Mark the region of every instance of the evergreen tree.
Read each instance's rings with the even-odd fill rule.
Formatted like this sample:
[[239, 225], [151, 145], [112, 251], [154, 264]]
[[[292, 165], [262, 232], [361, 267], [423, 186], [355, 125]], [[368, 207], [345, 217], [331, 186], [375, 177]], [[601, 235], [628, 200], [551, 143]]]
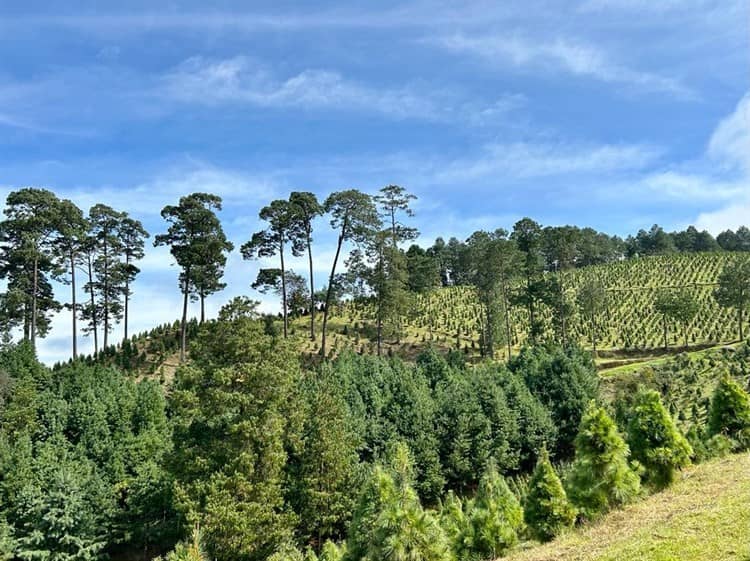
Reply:
[[331, 227], [338, 232], [337, 244], [326, 293], [323, 319], [320, 355], [326, 357], [326, 332], [330, 309], [337, 286], [336, 279], [336, 270], [342, 247], [345, 242], [363, 243], [379, 226], [380, 222], [372, 197], [357, 190], [346, 190], [333, 193], [327, 198], [323, 205], [326, 213], [331, 215]]
[[495, 342], [503, 338], [507, 346], [507, 358], [511, 358], [512, 338], [511, 329], [512, 285], [517, 271], [521, 264], [521, 255], [518, 251], [514, 242], [507, 239], [507, 233], [501, 229], [492, 233], [482, 232], [475, 232], [467, 241], [469, 260], [471, 267], [468, 274], [471, 283], [476, 289], [478, 298], [483, 307], [485, 319], [482, 323], [482, 353], [491, 358], [494, 357]]
[[598, 317], [602, 310], [607, 305], [608, 299], [608, 294], [606, 289], [602, 282], [596, 278], [592, 277], [583, 283], [578, 292], [577, 299], [580, 311], [588, 325], [589, 339], [591, 344], [594, 357], [596, 357], [597, 351], [597, 343], [599, 336], [599, 326]]
[[131, 285], [140, 271], [138, 267], [134, 265], [134, 261], [142, 259], [144, 255], [144, 240], [149, 237], [149, 233], [144, 229], [141, 222], [125, 215], [120, 226], [120, 240], [122, 244], [122, 256], [124, 259], [122, 266], [123, 270], [124, 324], [124, 330], [123, 339], [128, 339], [129, 301], [132, 294]]
[[56, 273], [54, 258], [54, 245], [61, 227], [60, 201], [51, 191], [35, 188], [25, 188], [8, 194], [4, 211], [5, 219], [0, 224], [0, 278], [7, 279], [7, 287], [2, 304], [2, 321], [6, 329], [22, 325], [24, 338], [35, 345], [37, 336], [45, 336], [50, 328], [50, 315], [60, 310], [61, 306], [54, 297], [49, 279]]
[[714, 391], [711, 401], [708, 419], [708, 428], [709, 436], [723, 434], [735, 440], [738, 448], [743, 449], [750, 448], [750, 396], [732, 379], [727, 375], [723, 375]]
[[[200, 523], [207, 552], [218, 561], [261, 561], [290, 540], [296, 520], [284, 505], [283, 487], [285, 467], [289, 454], [300, 448], [300, 414], [304, 410], [299, 401], [300, 369], [295, 349], [284, 341], [277, 341], [263, 333], [261, 323], [243, 314], [230, 321], [204, 323], [191, 347], [192, 364], [178, 370], [170, 400], [174, 426], [173, 435], [174, 449], [167, 462], [175, 481], [175, 495], [177, 508], [191, 525]], [[219, 314], [225, 318], [228, 314], [225, 310]]]
[[554, 469], [549, 459], [549, 455], [545, 446], [540, 454], [538, 462], [530, 480], [524, 506], [524, 519], [535, 537], [541, 541], [549, 541], [566, 529], [572, 527], [576, 517], [576, 510], [569, 502], [561, 481]]
[[77, 301], [77, 292], [76, 271], [81, 263], [81, 254], [86, 242], [88, 224], [81, 210], [69, 200], [62, 200], [59, 205], [60, 219], [59, 233], [54, 245], [55, 255], [59, 269], [66, 272], [58, 276], [59, 280], [71, 286], [71, 303], [65, 306], [71, 310], [72, 324], [72, 356], [74, 360], [78, 357], [77, 340], [78, 331], [77, 324], [79, 305]]
[[557, 346], [537, 346], [524, 348], [509, 364], [510, 370], [522, 376], [531, 393], [547, 407], [558, 430], [558, 437], [555, 443], [555, 454], [558, 459], [569, 459], [572, 455], [574, 442], [582, 416], [590, 401], [598, 396], [599, 378], [594, 362], [589, 354], [576, 347], [570, 346], [564, 349]]
[[197, 526], [193, 528], [191, 537], [189, 541], [181, 542], [176, 545], [173, 551], [169, 552], [163, 560], [160, 556], [154, 561], [208, 561], [208, 557], [205, 552], [202, 543], [201, 532]]
[[90, 236], [94, 254], [92, 267], [94, 276], [89, 290], [96, 296], [92, 300], [93, 309], [84, 306], [84, 317], [91, 322], [93, 318], [100, 318], [103, 335], [103, 348], [108, 348], [108, 336], [113, 328], [113, 323], [118, 323], [123, 317], [123, 287], [125, 283], [125, 272], [120, 261], [120, 256], [123, 250], [121, 231], [126, 214], [103, 204], [96, 204], [89, 211]]
[[[278, 255], [280, 260], [279, 278], [281, 283], [283, 326], [283, 336], [288, 338], [288, 303], [287, 298], [285, 249], [287, 244], [291, 244], [292, 255], [300, 255], [304, 249], [305, 235], [302, 223], [298, 220], [297, 207], [284, 200], [275, 200], [269, 205], [262, 208], [259, 214], [261, 219], [268, 222], [268, 228], [253, 234], [251, 240], [242, 245], [241, 250], [244, 259], [250, 260]], [[259, 279], [255, 281], [258, 285], [261, 277], [259, 272]]]
[[467, 543], [471, 556], [483, 559], [494, 559], [501, 556], [518, 542], [518, 534], [523, 527], [523, 512], [517, 499], [512, 493], [504, 479], [498, 472], [494, 462], [490, 462], [481, 479], [476, 496], [467, 506], [467, 533], [462, 539]]
[[170, 225], [166, 233], [157, 235], [154, 242], [155, 246], [165, 245], [170, 247], [170, 252], [182, 270], [179, 277], [179, 283], [183, 297], [180, 343], [180, 360], [184, 363], [186, 350], [188, 301], [196, 286], [206, 280], [205, 274], [209, 271], [217, 276], [221, 271], [221, 267], [211, 268], [216, 264], [226, 261], [223, 253], [231, 249], [231, 244], [226, 241], [221, 224], [214, 211], [221, 211], [221, 198], [215, 195], [204, 193], [194, 193], [187, 196], [181, 197], [177, 206], [167, 205], [161, 210], [161, 215]]
[[726, 264], [718, 279], [718, 286], [714, 292], [714, 296], [718, 304], [723, 307], [736, 309], [737, 314], [738, 332], [740, 341], [744, 339], [744, 313], [750, 299], [750, 260], [742, 258], [732, 261]]
[[532, 341], [536, 341], [542, 330], [542, 325], [538, 317], [537, 312], [542, 295], [544, 282], [541, 276], [543, 265], [541, 251], [542, 233], [541, 226], [529, 218], [523, 218], [514, 225], [511, 237], [524, 256], [522, 268], [524, 279], [524, 285], [516, 297], [516, 301], [527, 308], [529, 319], [529, 335]]
[[323, 206], [319, 203], [315, 195], [309, 192], [291, 192], [289, 200], [292, 207], [293, 216], [299, 227], [298, 229], [302, 232], [308, 256], [309, 274], [309, 284], [310, 288], [309, 295], [310, 301], [309, 305], [310, 317], [310, 339], [315, 341], [315, 314], [316, 310], [315, 297], [315, 286], [313, 272], [312, 241], [312, 233], [313, 229], [312, 224], [314, 219], [323, 214], [324, 210]]
[[627, 430], [627, 439], [633, 458], [642, 464], [645, 469], [644, 481], [658, 488], [666, 487], [674, 481], [674, 471], [689, 464], [693, 451], [687, 440], [680, 432], [669, 413], [663, 405], [658, 392], [651, 390], [641, 390], [637, 395], [630, 412]]
[[345, 559], [351, 561], [448, 561], [450, 549], [446, 535], [435, 516], [422, 508], [417, 495], [412, 486], [413, 470], [407, 447], [399, 444], [394, 450], [389, 470], [377, 465], [365, 484], [350, 527]]
[[303, 431], [303, 446], [299, 459], [292, 458], [292, 473], [296, 486], [291, 502], [299, 516], [302, 536], [306, 539], [312, 538], [319, 545], [329, 538], [342, 539], [354, 504], [356, 486], [355, 481], [359, 460], [357, 450], [360, 444], [354, 431], [347, 404], [342, 395], [341, 389], [329, 370], [324, 369], [319, 376], [306, 380], [304, 391], [308, 400]]
[[629, 448], [618, 432], [616, 425], [603, 408], [597, 406], [592, 402], [581, 420], [579, 432], [575, 442], [575, 457], [566, 484], [568, 495], [573, 503], [585, 517], [591, 518], [610, 509], [631, 502], [640, 493], [640, 483], [639, 476], [628, 463]]

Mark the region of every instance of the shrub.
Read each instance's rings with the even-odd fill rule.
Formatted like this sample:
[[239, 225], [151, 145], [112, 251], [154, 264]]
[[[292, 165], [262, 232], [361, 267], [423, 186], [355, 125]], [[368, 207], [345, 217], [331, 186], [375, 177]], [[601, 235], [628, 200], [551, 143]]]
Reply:
[[406, 445], [401, 444], [396, 447], [390, 463], [390, 470], [377, 465], [364, 487], [350, 527], [345, 559], [349, 561], [381, 561], [385, 559], [396, 561], [447, 561], [450, 557], [449, 544], [445, 533], [435, 517], [428, 511], [423, 510], [413, 486], [413, 468]]
[[524, 519], [534, 537], [541, 541], [550, 541], [562, 531], [572, 526], [576, 517], [576, 510], [569, 502], [561, 481], [550, 462], [547, 450], [543, 448], [529, 484], [527, 497], [524, 506]]
[[[200, 532], [196, 525], [193, 530], [190, 541], [182, 542], [178, 543], [173, 551], [169, 552], [166, 556], [165, 561], [208, 561], [208, 558], [202, 546]], [[161, 561], [161, 556], [154, 561]]]
[[598, 395], [598, 374], [590, 355], [575, 347], [564, 348], [553, 346], [545, 347], [539, 346], [524, 349], [508, 364], [512, 371], [522, 376], [529, 389], [550, 411], [555, 425], [558, 429], [558, 438], [555, 446], [556, 458], [568, 458], [572, 456], [573, 444], [580, 421], [588, 403]]
[[663, 488], [673, 483], [675, 470], [689, 465], [693, 450], [685, 437], [681, 434], [670, 415], [662, 403], [658, 392], [651, 390], [642, 390], [637, 395], [630, 416], [627, 432], [628, 443], [633, 457], [645, 467], [644, 481], [658, 488]]
[[597, 406], [592, 402], [581, 420], [580, 429], [575, 441], [575, 458], [566, 482], [567, 492], [573, 503], [585, 517], [591, 518], [613, 507], [628, 503], [637, 496], [640, 490], [639, 476], [628, 463], [629, 448], [618, 432], [616, 425], [603, 408]]
[[735, 449], [747, 449], [750, 445], [750, 399], [745, 391], [732, 379], [728, 375], [724, 375], [717, 386], [712, 397], [709, 411], [708, 428], [709, 435], [724, 434], [737, 442]]
[[502, 555], [518, 542], [518, 532], [523, 528], [523, 512], [519, 503], [496, 468], [494, 462], [490, 462], [480, 482], [476, 497], [467, 506], [465, 532], [463, 536], [465, 551], [469, 558], [493, 559]]

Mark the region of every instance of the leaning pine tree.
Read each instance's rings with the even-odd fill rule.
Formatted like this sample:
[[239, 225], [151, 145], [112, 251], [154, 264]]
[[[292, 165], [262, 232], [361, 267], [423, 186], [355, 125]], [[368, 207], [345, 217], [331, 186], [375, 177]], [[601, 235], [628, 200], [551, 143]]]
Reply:
[[592, 402], [582, 418], [578, 434], [575, 440], [575, 458], [566, 484], [568, 495], [573, 503], [585, 517], [591, 518], [612, 508], [630, 502], [640, 492], [640, 478], [628, 463], [629, 448], [618, 432], [616, 425], [603, 408], [597, 406]]
[[543, 448], [529, 484], [528, 492], [524, 506], [524, 519], [534, 537], [543, 542], [549, 541], [566, 529], [571, 527], [575, 521], [576, 515], [576, 510], [569, 501], [561, 481], [554, 469], [549, 459], [549, 455], [546, 448]]
[[658, 392], [651, 390], [643, 390], [637, 394], [630, 416], [627, 429], [627, 439], [634, 459], [640, 462], [645, 468], [644, 481], [659, 489], [669, 486], [674, 480], [675, 470], [687, 466], [693, 453], [692, 448], [685, 437], [678, 429], [669, 413], [662, 403]]
[[708, 432], [710, 436], [722, 434], [727, 436], [736, 442], [735, 448], [739, 450], [750, 448], [750, 396], [741, 388], [739, 384], [727, 375], [724, 375], [717, 386], [711, 400], [708, 423]]

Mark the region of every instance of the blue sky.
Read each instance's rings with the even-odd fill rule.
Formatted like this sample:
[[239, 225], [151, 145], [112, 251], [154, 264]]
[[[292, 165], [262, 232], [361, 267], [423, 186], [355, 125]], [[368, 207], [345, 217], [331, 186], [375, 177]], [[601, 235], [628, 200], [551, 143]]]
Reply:
[[[418, 195], [415, 221], [426, 244], [439, 235], [464, 237], [479, 228], [508, 227], [527, 214], [545, 224], [575, 223], [623, 235], [657, 222], [672, 230], [693, 223], [715, 232], [744, 223], [750, 209], [750, 50], [747, 31], [750, 7], [745, 0], [623, 0], [462, 2], [67, 2], [65, 10], [53, 2], [7, 0], [0, 5], [0, 197], [21, 186], [44, 186], [86, 208], [101, 201], [141, 219], [153, 234], [163, 230], [159, 209], [193, 191], [212, 191], [225, 198], [222, 221], [237, 246], [259, 228], [257, 213], [262, 205], [293, 190], [312, 190], [320, 195], [351, 186], [370, 192], [397, 182]], [[175, 271], [165, 250], [149, 248], [133, 301], [135, 329], [177, 317], [179, 308]], [[212, 300], [211, 311], [232, 295], [248, 294], [258, 266], [233, 255], [227, 270], [228, 291]], [[68, 354], [68, 317], [62, 314], [39, 352], [48, 361]], [[322, 219], [315, 239], [320, 282], [330, 266], [333, 238]], [[271, 298], [263, 297], [265, 309], [273, 309]]]

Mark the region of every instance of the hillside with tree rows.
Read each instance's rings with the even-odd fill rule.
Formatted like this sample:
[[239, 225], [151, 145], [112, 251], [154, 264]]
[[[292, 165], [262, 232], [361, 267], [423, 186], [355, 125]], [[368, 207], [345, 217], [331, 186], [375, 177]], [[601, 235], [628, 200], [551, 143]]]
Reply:
[[[669, 234], [656, 225], [624, 240], [583, 227], [545, 227], [526, 217], [509, 230], [479, 231], [467, 238], [420, 247], [411, 221], [414, 196], [398, 185], [389, 185], [372, 195], [353, 189], [331, 193], [322, 203], [313, 193], [295, 192], [258, 210], [263, 227], [237, 244], [226, 236], [220, 217], [223, 199], [211, 193], [192, 193], [161, 209], [162, 225], [152, 242], [168, 249], [177, 267], [172, 289], [180, 298], [179, 318], [138, 334], [129, 334], [130, 303], [150, 235], [137, 219], [100, 203], [85, 212], [46, 189], [28, 188], [10, 193], [0, 225], [0, 275], [6, 283], [0, 306], [0, 557], [7, 560], [326, 561], [488, 561], [576, 535], [625, 509], [650, 508], [670, 493], [694, 493], [682, 473], [700, 473], [706, 482], [723, 465], [740, 466], [750, 447], [749, 347], [745, 339], [745, 314], [750, 292], [750, 263], [743, 228], [716, 237], [693, 228]], [[261, 262], [253, 287], [280, 298], [280, 314], [260, 313], [259, 303], [246, 295], [230, 298], [213, 318], [206, 313], [206, 299], [221, 294], [228, 257], [236, 246], [244, 260]], [[71, 358], [50, 368], [37, 359], [38, 342], [50, 333], [56, 313], [66, 314], [72, 324]], [[337, 241], [326, 284], [314, 279], [317, 233], [324, 216]], [[596, 360], [607, 353], [636, 356], [604, 372]], [[699, 553], [705, 558], [733, 559], [708, 539]], [[77, 349], [78, 329], [93, 339], [92, 355]], [[306, 259], [307, 276], [289, 269], [289, 255]]]
[[[721, 306], [714, 296], [724, 267], [744, 257], [741, 253], [715, 252], [648, 256], [581, 268], [562, 273], [549, 272], [547, 276], [561, 279], [567, 314], [566, 340], [600, 351], [604, 356], [619, 354], [634, 356], [665, 348], [664, 331], [667, 326], [666, 347], [672, 349], [718, 344], [739, 340], [738, 310]], [[415, 296], [404, 321], [402, 334], [397, 342], [389, 340], [387, 346], [392, 352], [405, 356], [429, 344], [444, 349], [458, 349], [475, 358], [480, 355], [485, 317], [475, 288], [469, 286], [439, 287]], [[334, 309], [332, 321], [336, 328], [334, 349], [348, 348], [360, 352], [372, 352], [376, 350], [371, 339], [376, 308], [368, 299], [346, 301]], [[662, 293], [674, 291], [697, 304], [695, 315], [684, 322], [659, 312], [657, 301]], [[529, 312], [515, 305], [509, 312], [511, 354], [529, 341]], [[537, 318], [541, 323], [541, 340], [561, 339], [558, 308], [544, 302], [538, 307]], [[592, 316], [587, 310], [581, 294], [593, 283], [600, 285], [604, 293], [599, 307]], [[318, 342], [305, 344], [305, 349], [314, 353]], [[507, 357], [506, 347], [497, 350], [496, 356]]]

